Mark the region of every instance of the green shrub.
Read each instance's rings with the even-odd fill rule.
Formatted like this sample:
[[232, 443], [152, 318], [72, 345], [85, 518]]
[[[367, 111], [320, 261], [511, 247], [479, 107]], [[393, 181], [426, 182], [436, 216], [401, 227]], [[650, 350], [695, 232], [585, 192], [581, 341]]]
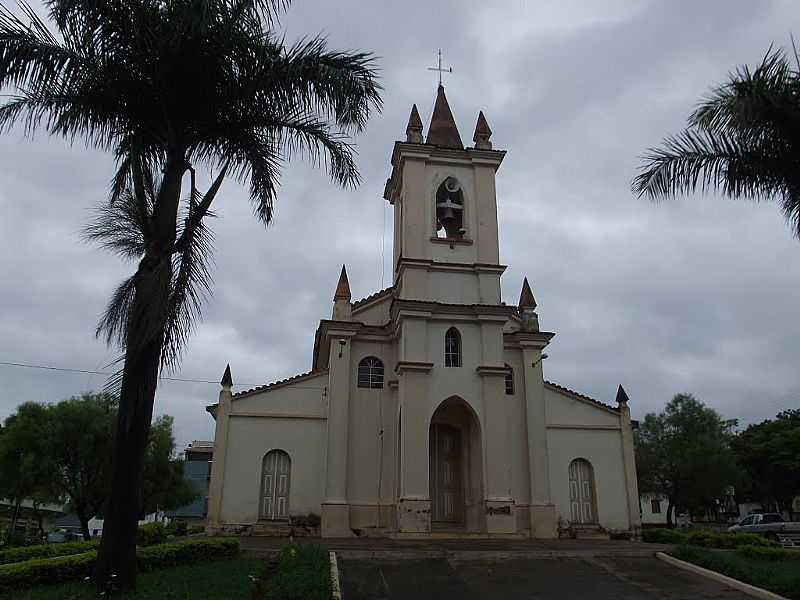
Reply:
[[[80, 554], [50, 558], [40, 558], [14, 564], [0, 565], [0, 592], [17, 590], [37, 585], [79, 580], [91, 575], [97, 556], [96, 549]], [[140, 571], [149, 571], [173, 567], [177, 565], [222, 558], [235, 557], [239, 551], [239, 540], [234, 538], [205, 538], [169, 544], [156, 545], [144, 548], [137, 548], [137, 564]]]
[[646, 529], [642, 530], [642, 538], [644, 542], [671, 544], [680, 544], [685, 543], [687, 535], [675, 529], [657, 528], [652, 529]]
[[162, 523], [154, 522], [156, 523], [149, 523], [139, 526], [137, 532], [137, 545], [140, 546], [145, 547], [163, 543], [167, 541], [167, 531], [165, 527]]
[[76, 542], [57, 544], [43, 544], [25, 547], [7, 549], [0, 552], [0, 565], [22, 562], [32, 559], [65, 556], [84, 553], [97, 547], [99, 542], [95, 540], [86, 542]]
[[239, 552], [239, 540], [235, 538], [202, 538], [204, 539], [188, 540], [176, 543], [164, 544], [137, 549], [137, 562], [139, 570], [148, 571], [173, 567], [177, 565], [226, 557], [236, 557]]
[[171, 534], [177, 536], [186, 536], [188, 531], [188, 524], [184, 521], [175, 521], [171, 523], [168, 529]]
[[[795, 560], [764, 560], [745, 557], [738, 552], [713, 550], [683, 545], [671, 550], [670, 554], [677, 558], [717, 572], [786, 597], [800, 600], [800, 570]], [[773, 549], [762, 547], [757, 547], [752, 550], [758, 552]]]
[[791, 551], [780, 548], [750, 545], [744, 545], [736, 548], [737, 555], [750, 559], [772, 561], [791, 560], [800, 561], [800, 552]]
[[91, 574], [97, 555], [97, 551], [93, 550], [86, 553], [52, 558], [44, 558], [34, 559], [19, 563], [0, 566], [0, 592], [16, 590], [37, 585], [58, 583], [83, 579]]
[[205, 527], [201, 525], [196, 525], [188, 528], [188, 534], [193, 534], [204, 533], [205, 531]]
[[329, 553], [324, 547], [312, 544], [306, 544], [295, 546], [289, 546], [282, 549], [279, 558], [277, 570], [267, 584], [267, 590], [266, 597], [272, 600], [328, 600], [331, 594]]

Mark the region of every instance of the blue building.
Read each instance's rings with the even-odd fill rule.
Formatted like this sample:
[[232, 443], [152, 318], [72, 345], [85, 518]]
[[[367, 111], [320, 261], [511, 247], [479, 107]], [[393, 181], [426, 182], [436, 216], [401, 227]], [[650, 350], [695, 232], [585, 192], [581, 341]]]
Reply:
[[167, 516], [172, 519], [182, 520], [191, 523], [199, 523], [204, 524], [207, 516], [208, 508], [208, 494], [212, 459], [213, 455], [213, 442], [195, 440], [187, 446], [184, 452], [184, 464], [183, 468], [184, 478], [190, 481], [193, 488], [198, 493], [198, 498], [192, 503], [179, 508], [173, 511], [168, 511]]

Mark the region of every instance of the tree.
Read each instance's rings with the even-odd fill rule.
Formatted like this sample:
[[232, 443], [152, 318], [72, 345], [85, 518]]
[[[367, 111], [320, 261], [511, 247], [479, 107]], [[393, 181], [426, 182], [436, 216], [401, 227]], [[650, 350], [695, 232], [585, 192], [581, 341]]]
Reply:
[[101, 513], [108, 498], [113, 438], [116, 416], [116, 397], [106, 393], [94, 394], [85, 394], [62, 401], [49, 407], [50, 430], [46, 435], [48, 453], [58, 470], [58, 488], [68, 501], [68, 507], [79, 518], [83, 539], [88, 540], [92, 538], [88, 526], [89, 520]]
[[173, 417], [165, 415], [155, 420], [150, 431], [150, 437], [145, 458], [144, 474], [142, 489], [141, 516], [161, 511], [173, 510], [191, 503], [198, 495], [183, 475], [183, 462], [175, 457], [175, 442], [173, 434]]
[[[123, 350], [118, 423], [113, 458], [112, 485], [95, 579], [98, 591], [110, 590], [113, 573], [117, 590], [135, 589], [135, 539], [140, 485], [159, 372], [178, 366], [179, 356], [210, 285], [208, 266], [210, 246], [206, 217], [227, 173], [248, 184], [256, 216], [265, 224], [271, 221], [281, 166], [298, 153], [304, 153], [316, 164], [324, 163], [336, 184], [355, 185], [359, 180], [349, 136], [363, 128], [372, 110], [381, 108], [380, 90], [371, 53], [330, 51], [323, 37], [307, 38], [288, 47], [274, 28], [288, 0], [45, 0], [58, 34], [57, 38], [26, 3], [20, 18], [6, 8], [0, 8], [0, 86], [15, 86], [19, 93], [0, 108], [0, 128], [22, 121], [30, 131], [43, 126], [51, 133], [113, 152], [119, 165], [112, 182], [110, 206], [90, 235], [125, 258], [136, 260], [136, 272], [115, 291], [98, 331]], [[196, 166], [217, 168], [217, 177], [204, 195], [196, 189]], [[190, 175], [189, 192], [182, 201], [183, 179]]]
[[745, 65], [729, 76], [728, 82], [714, 89], [709, 97], [703, 100], [688, 119], [688, 127], [678, 135], [666, 138], [660, 148], [651, 148], [643, 158], [644, 162], [631, 187], [635, 193], [657, 199], [700, 190], [704, 192], [715, 189], [734, 199], [779, 200], [785, 216], [795, 235], [800, 236], [800, 139], [800, 60], [795, 60], [799, 69], [794, 69], [783, 51], [770, 48], [761, 62], [753, 71]]
[[779, 413], [774, 420], [769, 419], [757, 424], [751, 425], [739, 434], [733, 442], [733, 448], [739, 463], [748, 476], [748, 490], [751, 496], [758, 499], [767, 506], [772, 507], [779, 511], [790, 510], [793, 498], [800, 494], [800, 410], [794, 409]]
[[12, 500], [13, 508], [10, 531], [11, 538], [15, 535], [16, 527], [23, 500], [32, 500], [39, 519], [38, 505], [50, 501], [57, 501], [60, 495], [54, 481], [57, 475], [55, 464], [49, 455], [46, 442], [48, 433], [52, 424], [46, 406], [28, 402], [19, 406], [16, 413], [6, 419], [0, 444], [0, 497], [7, 497]]
[[734, 455], [730, 447], [735, 421], [724, 421], [716, 411], [704, 405], [689, 394], [677, 394], [660, 414], [648, 413], [634, 432], [637, 469], [640, 489], [664, 494], [667, 499], [667, 524], [672, 527], [674, 507], [694, 509], [710, 506], [723, 495], [725, 487], [735, 482], [737, 475]]

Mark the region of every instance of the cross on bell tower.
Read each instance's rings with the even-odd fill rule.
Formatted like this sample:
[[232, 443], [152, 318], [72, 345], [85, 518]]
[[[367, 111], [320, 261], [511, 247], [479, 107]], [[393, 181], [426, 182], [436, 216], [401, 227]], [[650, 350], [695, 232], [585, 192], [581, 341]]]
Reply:
[[439, 86], [442, 86], [442, 73], [453, 73], [453, 67], [442, 68], [442, 51], [440, 47], [438, 50], [438, 67], [429, 67], [426, 69], [433, 71], [438, 71], [439, 83], [438, 81]]

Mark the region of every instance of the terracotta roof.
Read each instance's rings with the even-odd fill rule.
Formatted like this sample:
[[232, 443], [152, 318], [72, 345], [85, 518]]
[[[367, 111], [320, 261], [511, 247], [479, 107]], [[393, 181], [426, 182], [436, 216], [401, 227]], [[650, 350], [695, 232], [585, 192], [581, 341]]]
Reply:
[[537, 305], [528, 282], [527, 277], [525, 277], [522, 288], [519, 301], [518, 308], [536, 308]]
[[570, 389], [549, 381], [544, 381], [545, 387], [548, 387], [554, 391], [561, 392], [580, 400], [587, 401], [598, 406], [606, 409], [615, 413], [620, 412], [617, 408], [599, 401], [593, 398]]
[[362, 299], [353, 302], [353, 307], [354, 309], [363, 305], [371, 302], [375, 300], [384, 295], [388, 295], [394, 290], [394, 286], [389, 286], [370, 295]]
[[269, 383], [236, 393], [232, 395], [233, 399], [252, 394], [284, 386], [297, 381], [319, 375], [328, 371], [325, 369], [318, 369], [292, 376], [288, 378]]
[[440, 84], [437, 90], [437, 96], [425, 143], [442, 147], [463, 149], [463, 144], [450, 108], [445, 95], [444, 87]]
[[333, 300], [346, 300], [348, 303], [351, 299], [351, 293], [347, 276], [345, 265], [343, 265]]

